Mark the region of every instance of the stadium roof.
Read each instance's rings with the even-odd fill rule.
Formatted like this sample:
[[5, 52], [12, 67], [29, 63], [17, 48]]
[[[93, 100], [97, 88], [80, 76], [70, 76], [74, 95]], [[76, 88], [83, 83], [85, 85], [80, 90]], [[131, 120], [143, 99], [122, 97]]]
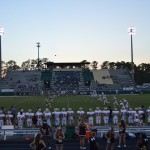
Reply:
[[51, 67], [55, 68], [59, 67], [60, 68], [73, 67], [81, 68], [85, 66], [90, 64], [91, 63], [86, 61], [83, 61], [79, 62], [49, 62], [45, 63], [47, 67], [47, 68], [51, 68]]

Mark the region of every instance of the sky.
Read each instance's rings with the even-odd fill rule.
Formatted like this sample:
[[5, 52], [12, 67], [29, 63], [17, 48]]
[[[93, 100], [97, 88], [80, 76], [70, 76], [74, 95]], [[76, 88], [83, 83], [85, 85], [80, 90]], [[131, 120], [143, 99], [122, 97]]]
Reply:
[[10, 60], [16, 61], [18, 65], [29, 59], [37, 59], [38, 55], [37, 42], [40, 42], [39, 57], [42, 58], [47, 58], [51, 61], [56, 62], [81, 62], [82, 60], [86, 60], [90, 62], [97, 61], [100, 66], [104, 61], [115, 62], [119, 61], [131, 62], [131, 38], [128, 32], [128, 27], [132, 26], [136, 28], [136, 33], [133, 37], [133, 60], [136, 65], [143, 63], [150, 63], [150, 0], [10, 0], [1, 0], [0, 6], [0, 27], [4, 27], [4, 34], [1, 38], [2, 48], [2, 60], [6, 62]]

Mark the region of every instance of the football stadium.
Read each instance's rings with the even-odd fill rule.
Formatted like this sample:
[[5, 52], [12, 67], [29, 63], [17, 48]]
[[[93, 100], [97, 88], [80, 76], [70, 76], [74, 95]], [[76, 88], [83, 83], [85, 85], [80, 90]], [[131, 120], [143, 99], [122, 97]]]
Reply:
[[[149, 12], [150, 1], [136, 1], [126, 0], [122, 1], [80, 0], [26, 0], [22, 1], [16, 0], [11, 1], [3, 0], [0, 4], [1, 5], [0, 12], [0, 150], [150, 150], [150, 41], [150, 25]], [[138, 32], [136, 36], [136, 28]]]
[[[137, 86], [134, 81], [130, 72], [126, 69], [90, 69], [87, 67], [91, 62], [71, 62], [61, 63], [47, 62], [45, 65], [45, 69], [29, 70], [13, 70], [8, 72], [6, 76], [2, 79], [1, 90], [0, 105], [1, 127], [0, 131], [1, 135], [1, 140], [0, 149], [20, 149], [18, 150], [28, 149], [36, 134], [41, 133], [41, 127], [46, 123], [51, 127], [52, 131], [49, 135], [50, 141], [46, 142], [47, 149], [55, 149], [55, 140], [54, 135], [58, 128], [61, 128], [65, 135], [65, 139], [63, 141], [64, 150], [75, 149], [73, 150], [82, 149], [90, 149], [89, 140], [92, 132], [96, 133], [95, 138], [100, 149], [105, 149], [107, 142], [106, 134], [113, 125], [116, 136], [114, 144], [116, 149], [122, 148], [127, 149], [136, 149], [136, 144], [141, 134], [145, 134], [145, 140], [148, 140], [150, 136], [150, 122], [149, 118], [150, 114], [150, 104], [149, 100], [150, 96], [150, 90], [149, 86]], [[118, 148], [120, 131], [119, 124], [123, 119], [126, 124], [126, 143], [122, 142]], [[80, 143], [79, 124], [83, 118], [86, 126], [86, 131], [84, 147], [81, 147]]]

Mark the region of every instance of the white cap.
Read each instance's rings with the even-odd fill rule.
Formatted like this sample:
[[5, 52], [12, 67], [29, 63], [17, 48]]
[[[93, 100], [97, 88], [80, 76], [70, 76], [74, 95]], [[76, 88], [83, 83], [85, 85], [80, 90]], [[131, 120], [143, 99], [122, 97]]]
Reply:
[[68, 108], [69, 111], [73, 110], [71, 109], [73, 108]]
[[96, 110], [99, 110], [99, 107], [96, 107]]
[[38, 110], [40, 113], [41, 109], [41, 108], [39, 108]]
[[8, 111], [8, 114], [11, 114], [11, 111]]
[[22, 112], [24, 112], [24, 109], [19, 110]]
[[32, 112], [32, 110], [30, 109], [28, 109], [28, 112]]
[[62, 108], [62, 111], [65, 111], [65, 108]]
[[47, 108], [44, 110], [47, 112], [49, 112], [49, 109]]
[[82, 110], [82, 107], [80, 107], [79, 110]]
[[130, 106], [129, 110], [131, 111], [132, 109]]

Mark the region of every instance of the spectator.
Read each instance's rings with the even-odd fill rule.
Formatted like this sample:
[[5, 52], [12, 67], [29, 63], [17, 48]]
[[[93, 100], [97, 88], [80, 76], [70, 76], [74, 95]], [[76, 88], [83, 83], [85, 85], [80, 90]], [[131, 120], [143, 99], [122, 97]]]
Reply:
[[111, 106], [109, 106], [108, 110], [110, 111], [109, 114], [109, 124], [112, 125], [113, 120], [113, 116], [112, 111], [113, 113]]
[[143, 112], [143, 117], [142, 115], [143, 121], [143, 125], [145, 125], [146, 117], [146, 110], [144, 106], [142, 104], [141, 108], [143, 109], [141, 109]]
[[12, 120], [12, 124], [14, 124], [14, 122], [16, 115], [16, 111], [14, 107], [12, 105], [10, 108], [10, 111], [13, 116]]
[[32, 118], [32, 122], [34, 127], [38, 126], [37, 125], [37, 120], [38, 122], [37, 118], [38, 117], [34, 114]]
[[42, 139], [42, 136], [39, 132], [35, 137], [33, 142], [29, 145], [31, 149], [36, 150], [44, 150], [46, 147], [46, 145]]

